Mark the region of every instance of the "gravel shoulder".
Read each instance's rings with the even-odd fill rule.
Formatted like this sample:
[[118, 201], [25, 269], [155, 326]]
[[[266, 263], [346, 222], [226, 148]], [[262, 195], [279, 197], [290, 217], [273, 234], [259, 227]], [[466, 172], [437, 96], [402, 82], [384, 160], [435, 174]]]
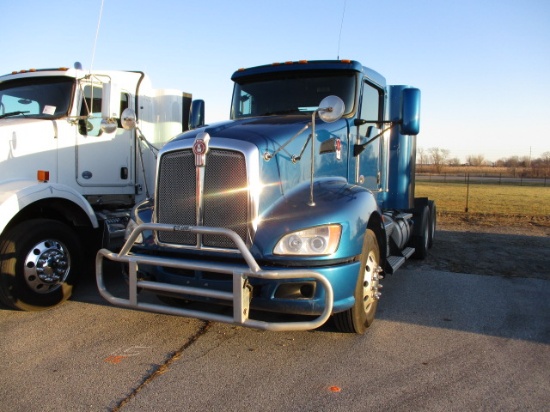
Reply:
[[450, 272], [511, 277], [537, 278], [550, 280], [550, 222], [543, 220], [534, 221], [529, 219], [493, 217], [469, 217], [445, 215], [438, 215], [437, 227], [433, 247], [424, 261], [412, 260], [406, 263], [409, 268], [420, 268], [427, 267]]

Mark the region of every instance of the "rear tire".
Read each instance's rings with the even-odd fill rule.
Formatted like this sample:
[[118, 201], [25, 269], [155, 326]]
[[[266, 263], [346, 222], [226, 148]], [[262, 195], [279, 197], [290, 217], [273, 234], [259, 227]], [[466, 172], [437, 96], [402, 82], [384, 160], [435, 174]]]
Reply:
[[47, 309], [68, 299], [72, 293], [75, 275], [80, 261], [80, 242], [74, 231], [68, 226], [58, 221], [46, 219], [34, 219], [18, 224], [6, 232], [0, 239], [0, 300], [5, 304], [16, 309], [31, 311]]
[[351, 333], [364, 334], [369, 326], [373, 323], [378, 303], [379, 274], [380, 262], [380, 251], [376, 236], [371, 229], [367, 229], [365, 234], [361, 257], [361, 263], [358, 275], [354, 294], [355, 302], [353, 307], [343, 312], [334, 314], [333, 317], [335, 325], [340, 332]]
[[430, 200], [428, 204], [430, 216], [429, 224], [430, 228], [429, 231], [428, 248], [432, 248], [435, 235], [437, 219], [437, 214], [436, 205], [434, 201]]
[[421, 209], [419, 216], [415, 216], [415, 225], [418, 224], [420, 225], [418, 230], [412, 239], [412, 244], [415, 249], [413, 256], [416, 259], [424, 259], [427, 257], [429, 246], [430, 230], [430, 212], [428, 204]]

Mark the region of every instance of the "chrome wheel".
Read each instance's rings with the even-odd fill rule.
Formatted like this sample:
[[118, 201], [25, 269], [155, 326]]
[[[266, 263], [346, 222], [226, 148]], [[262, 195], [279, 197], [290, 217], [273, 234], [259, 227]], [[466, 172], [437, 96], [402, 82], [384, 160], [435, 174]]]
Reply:
[[375, 234], [371, 229], [367, 229], [364, 238], [360, 264], [354, 294], [355, 301], [353, 306], [348, 310], [334, 314], [333, 319], [337, 328], [342, 332], [348, 332], [361, 334], [365, 333], [368, 327], [373, 323], [378, 305], [378, 301], [381, 295], [379, 291], [382, 287], [380, 281], [383, 277], [381, 274], [382, 270], [380, 266], [380, 251], [377, 239]]
[[33, 219], [14, 226], [0, 236], [0, 294], [0, 301], [11, 307], [22, 310], [42, 310], [56, 305], [66, 300], [71, 296], [74, 285], [77, 279], [81, 256], [80, 240], [73, 228], [61, 222], [49, 219]]
[[24, 277], [29, 287], [36, 293], [49, 293], [60, 287], [63, 282], [65, 282], [70, 272], [70, 258], [67, 247], [58, 241], [49, 239], [36, 244], [28, 254], [24, 263]]
[[379, 274], [381, 271], [378, 260], [378, 257], [373, 250], [370, 250], [367, 257], [364, 273], [363, 288], [363, 304], [365, 312], [367, 316], [372, 309], [372, 305], [377, 302], [381, 295], [379, 291], [381, 287]]

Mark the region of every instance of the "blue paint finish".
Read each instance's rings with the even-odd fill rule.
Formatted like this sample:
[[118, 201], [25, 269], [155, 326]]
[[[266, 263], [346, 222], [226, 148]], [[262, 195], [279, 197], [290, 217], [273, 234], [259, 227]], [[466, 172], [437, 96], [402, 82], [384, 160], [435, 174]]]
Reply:
[[[276, 298], [275, 293], [279, 285], [288, 283], [290, 282], [270, 281], [257, 281], [252, 283], [254, 287], [260, 289], [259, 295], [254, 297], [251, 303], [253, 308], [291, 314], [316, 315], [322, 313], [324, 306], [324, 291], [321, 287], [317, 287], [313, 298], [309, 299], [292, 299]], [[353, 296], [355, 286], [360, 270], [360, 265], [358, 261], [334, 266], [315, 268], [315, 271], [325, 276], [331, 284], [334, 294], [334, 312], [340, 312], [352, 307], [355, 301]], [[283, 272], [285, 269], [277, 269]]]
[[420, 90], [415, 88], [405, 88], [402, 92], [401, 122], [400, 133], [404, 135], [417, 135], [420, 130]]
[[363, 66], [357, 61], [341, 61], [328, 60], [324, 61], [292, 62], [285, 64], [274, 63], [274, 64], [258, 66], [236, 71], [230, 79], [237, 83], [243, 79], [248, 77], [272, 73], [277, 73], [299, 71], [326, 70], [350, 70], [360, 72], [363, 70]]
[[[249, 278], [250, 282], [253, 288], [253, 296], [250, 308], [290, 314], [315, 315], [322, 313], [324, 306], [324, 298], [325, 292], [321, 286], [316, 286], [313, 297], [296, 299], [275, 297], [278, 287], [294, 282], [302, 282], [308, 280], [291, 281], [263, 280], [255, 278]], [[359, 262], [355, 261], [337, 265], [313, 268], [317, 272], [326, 277], [333, 289], [334, 301], [333, 312], [341, 312], [354, 305], [354, 290], [359, 272]], [[140, 270], [153, 275], [157, 281], [194, 287], [204, 288], [206, 283], [210, 289], [230, 292], [232, 288], [232, 281], [230, 276], [214, 279], [201, 272], [189, 271], [185, 274], [173, 272], [162, 267], [153, 267], [146, 265], [140, 265]], [[286, 268], [271, 265], [262, 269], [285, 273]], [[209, 298], [193, 297], [194, 300], [217, 303], [221, 303]]]
[[[317, 262], [338, 259], [348, 259], [360, 254], [364, 235], [371, 213], [377, 211], [376, 201], [372, 193], [358, 186], [348, 184], [344, 178], [326, 178], [316, 180], [314, 187], [314, 194], [315, 206], [309, 206], [309, 183], [303, 183], [288, 192], [263, 213], [254, 241], [253, 254], [263, 259], [267, 259], [275, 263], [287, 260], [302, 262]], [[273, 249], [281, 237], [291, 232], [332, 223], [343, 225], [339, 249], [331, 256], [302, 257], [285, 257], [273, 255]]]
[[[384, 208], [391, 209], [408, 209], [414, 207], [414, 176], [416, 156], [416, 136], [403, 135], [399, 133], [399, 127], [395, 127], [391, 129], [390, 138], [389, 168], [388, 181], [388, 194], [384, 201]], [[402, 95], [407, 86], [391, 86], [388, 88], [389, 102], [389, 119], [399, 124], [401, 119], [402, 109]]]
[[[374, 221], [383, 258], [387, 254], [386, 241], [382, 226], [382, 211], [387, 209], [406, 210], [414, 206], [414, 176], [416, 136], [419, 130], [420, 91], [406, 86], [388, 86], [381, 75], [355, 61], [320, 61], [260, 66], [238, 71], [233, 74], [232, 80], [242, 85], [257, 77], [268, 78], [270, 73], [299, 72], [328, 70], [332, 74], [341, 69], [355, 86], [353, 104], [341, 120], [328, 124], [316, 119], [313, 198], [314, 205], [310, 205], [311, 152], [311, 113], [256, 116], [214, 124], [182, 134], [164, 146], [161, 153], [190, 147], [198, 133], [207, 132], [210, 136], [210, 147], [215, 148], [217, 140], [227, 146], [241, 142], [256, 146], [250, 152], [259, 158], [246, 160], [258, 163], [262, 190], [259, 204], [256, 230], [251, 232], [250, 251], [263, 270], [282, 271], [300, 268], [316, 271], [327, 278], [334, 290], [334, 312], [344, 311], [354, 305], [354, 291], [360, 271], [358, 260], [369, 221]], [[293, 298], [277, 291], [306, 280], [270, 280], [250, 278], [253, 289], [251, 308], [294, 314], [320, 314], [323, 310], [324, 290], [317, 287], [312, 297]], [[328, 224], [339, 224], [342, 230], [338, 249], [330, 256], [281, 256], [273, 253], [276, 244], [285, 234]], [[232, 287], [231, 276], [207, 274], [193, 270], [177, 271], [142, 264], [139, 271], [150, 274], [160, 282], [230, 291]], [[200, 260], [209, 259], [239, 265], [243, 262], [239, 253], [216, 250], [173, 249], [155, 244], [151, 233], [146, 233], [145, 245], [135, 246], [137, 252]], [[380, 101], [385, 103], [383, 119], [366, 119], [359, 123], [360, 88], [365, 80], [377, 86], [386, 94]], [[387, 136], [364, 146], [359, 166], [353, 149], [367, 136], [357, 136], [360, 124], [372, 124], [371, 129], [390, 127], [390, 121], [393, 125]], [[153, 219], [152, 206], [149, 202], [136, 209], [139, 219], [145, 223]], [[240, 102], [248, 102], [245, 95]]]

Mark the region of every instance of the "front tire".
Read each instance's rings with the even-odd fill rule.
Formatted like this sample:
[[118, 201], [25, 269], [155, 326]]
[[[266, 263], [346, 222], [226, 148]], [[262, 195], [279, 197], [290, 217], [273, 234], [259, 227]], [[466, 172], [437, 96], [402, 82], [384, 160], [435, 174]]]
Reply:
[[334, 314], [333, 318], [336, 326], [339, 331], [347, 333], [351, 333], [364, 334], [369, 326], [373, 323], [378, 304], [379, 294], [378, 295], [380, 266], [380, 251], [376, 236], [371, 229], [367, 229], [364, 240], [361, 257], [361, 263], [354, 294], [355, 302], [353, 307], [343, 312]]
[[71, 296], [80, 258], [80, 242], [73, 230], [68, 226], [58, 221], [46, 219], [34, 219], [18, 224], [6, 232], [0, 239], [0, 300], [5, 304], [16, 309], [31, 311], [47, 309], [66, 300]]

